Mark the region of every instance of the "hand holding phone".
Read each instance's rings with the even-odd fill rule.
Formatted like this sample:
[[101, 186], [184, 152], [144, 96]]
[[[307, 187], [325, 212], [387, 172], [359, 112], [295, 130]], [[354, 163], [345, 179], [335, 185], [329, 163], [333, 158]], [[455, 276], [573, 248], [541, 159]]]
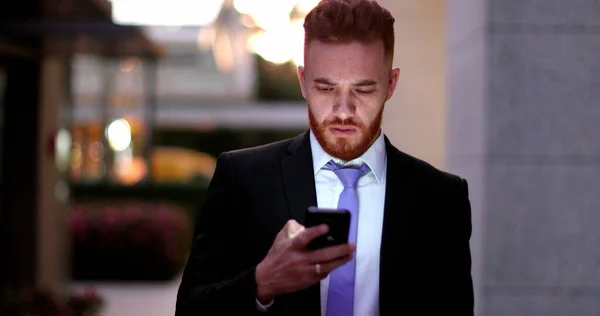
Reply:
[[351, 214], [348, 210], [338, 209], [329, 209], [314, 207], [309, 207], [306, 212], [305, 227], [311, 227], [323, 224], [328, 225], [329, 231], [324, 235], [318, 237], [310, 242], [307, 246], [307, 248], [313, 250], [348, 243], [349, 232], [351, 219]]
[[[276, 295], [294, 292], [315, 284], [324, 278], [333, 270], [351, 260], [355, 247], [344, 243], [348, 238], [348, 234], [343, 232], [346, 220], [343, 218], [350, 218], [342, 212], [337, 212], [333, 215], [329, 212], [316, 212], [312, 215], [308, 215], [308, 221], [317, 225], [309, 227], [301, 225], [294, 220], [289, 220], [277, 235], [265, 258], [256, 266], [255, 276], [257, 287], [257, 299], [264, 304], [271, 302]], [[310, 243], [323, 236], [329, 236], [334, 238], [326, 238], [322, 243], [318, 242], [312, 246], [314, 250], [320, 247], [326, 247], [325, 249], [306, 251]], [[328, 229], [316, 223], [325, 223], [331, 226], [334, 230]], [[337, 246], [328, 247], [326, 246], [336, 244], [342, 244]]]

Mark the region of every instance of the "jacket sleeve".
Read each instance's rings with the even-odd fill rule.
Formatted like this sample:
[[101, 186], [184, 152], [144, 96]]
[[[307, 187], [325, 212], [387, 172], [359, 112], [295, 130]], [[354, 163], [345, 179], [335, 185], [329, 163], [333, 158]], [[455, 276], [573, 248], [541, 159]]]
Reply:
[[244, 220], [241, 208], [237, 207], [239, 196], [236, 191], [235, 167], [229, 153], [224, 153], [218, 157], [215, 171], [207, 192], [204, 203], [198, 215], [190, 254], [183, 274], [177, 297], [175, 316], [242, 315], [252, 315], [257, 313], [256, 300], [256, 287], [255, 272], [256, 266], [244, 266], [245, 260], [239, 260], [245, 257], [249, 247], [244, 242], [245, 229], [243, 224]]

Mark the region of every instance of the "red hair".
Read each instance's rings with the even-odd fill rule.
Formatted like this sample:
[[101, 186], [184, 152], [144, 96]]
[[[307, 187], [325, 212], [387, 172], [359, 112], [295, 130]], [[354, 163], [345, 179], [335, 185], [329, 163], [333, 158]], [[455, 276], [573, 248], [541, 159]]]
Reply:
[[305, 51], [309, 44], [314, 40], [331, 43], [347, 43], [353, 41], [357, 41], [367, 43], [379, 40], [383, 41], [385, 56], [387, 60], [392, 60], [393, 56], [395, 39], [394, 28], [395, 19], [389, 11], [373, 0], [322, 0], [318, 5], [309, 12], [305, 18], [304, 24], [305, 34]]

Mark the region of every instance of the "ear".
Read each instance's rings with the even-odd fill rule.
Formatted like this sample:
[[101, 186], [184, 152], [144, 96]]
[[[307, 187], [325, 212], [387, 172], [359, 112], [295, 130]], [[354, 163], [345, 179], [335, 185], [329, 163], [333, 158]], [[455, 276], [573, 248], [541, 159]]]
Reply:
[[305, 70], [303, 66], [298, 66], [297, 71], [298, 78], [301, 90], [302, 96], [305, 98], [303, 99], [307, 99], [307, 96], [306, 91], [307, 91], [305, 83]]
[[390, 74], [388, 91], [386, 97], [386, 101], [388, 101], [393, 95], [395, 91], [399, 78], [400, 73], [400, 69], [396, 67], [391, 70]]

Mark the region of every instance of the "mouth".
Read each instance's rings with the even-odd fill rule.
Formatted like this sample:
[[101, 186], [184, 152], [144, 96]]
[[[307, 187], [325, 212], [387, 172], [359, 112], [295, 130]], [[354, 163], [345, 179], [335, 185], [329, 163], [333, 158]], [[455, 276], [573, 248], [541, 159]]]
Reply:
[[357, 129], [353, 127], [345, 126], [331, 126], [330, 128], [329, 126], [329, 130], [334, 136], [341, 137], [346, 137], [354, 135], [357, 131]]

